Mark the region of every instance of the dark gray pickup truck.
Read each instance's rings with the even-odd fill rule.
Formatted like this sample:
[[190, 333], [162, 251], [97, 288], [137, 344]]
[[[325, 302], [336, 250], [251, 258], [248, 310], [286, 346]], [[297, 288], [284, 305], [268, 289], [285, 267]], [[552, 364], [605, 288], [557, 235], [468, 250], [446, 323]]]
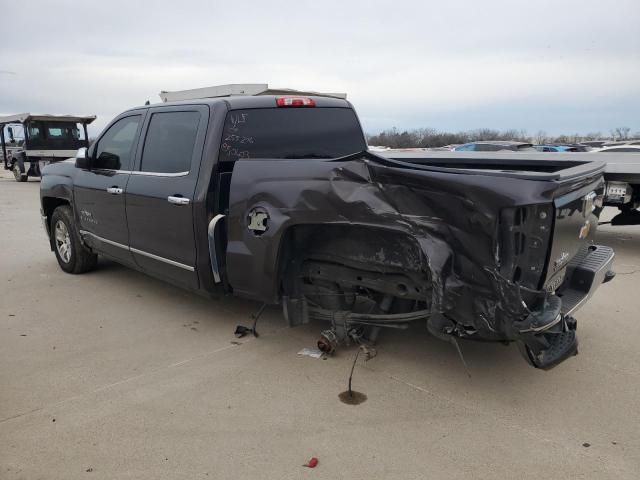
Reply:
[[116, 117], [88, 150], [80, 149], [77, 158], [45, 167], [41, 184], [42, 218], [61, 269], [70, 273], [83, 273], [95, 267], [98, 254], [190, 290], [206, 294], [225, 292], [271, 304], [282, 304], [285, 320], [292, 326], [318, 319], [331, 323], [323, 336], [323, 346], [375, 336], [381, 327], [406, 328], [410, 322], [423, 322], [432, 334], [454, 342], [461, 338], [517, 343], [527, 361], [537, 368], [549, 368], [577, 352], [575, 313], [604, 281], [612, 279], [613, 250], [592, 243], [602, 203], [604, 164], [579, 160], [534, 160], [470, 162], [458, 159], [386, 159], [370, 153], [353, 107], [347, 101], [333, 98], [260, 96], [207, 99], [134, 108]]

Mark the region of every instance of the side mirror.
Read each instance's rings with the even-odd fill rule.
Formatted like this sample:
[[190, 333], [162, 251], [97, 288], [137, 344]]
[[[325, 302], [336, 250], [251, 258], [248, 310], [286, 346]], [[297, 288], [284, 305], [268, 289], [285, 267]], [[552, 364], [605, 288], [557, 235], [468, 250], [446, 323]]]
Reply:
[[88, 149], [86, 147], [82, 147], [77, 151], [75, 159], [75, 167], [82, 169], [90, 169], [90, 160], [89, 156], [87, 152]]

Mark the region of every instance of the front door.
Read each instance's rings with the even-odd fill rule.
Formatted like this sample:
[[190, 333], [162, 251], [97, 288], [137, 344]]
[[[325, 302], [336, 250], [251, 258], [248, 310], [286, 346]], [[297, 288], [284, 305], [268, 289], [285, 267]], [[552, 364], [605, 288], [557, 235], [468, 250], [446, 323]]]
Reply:
[[138, 134], [143, 122], [143, 113], [126, 115], [116, 120], [101, 136], [91, 150], [92, 158], [90, 168], [77, 171], [74, 181], [74, 196], [76, 208], [75, 214], [83, 239], [95, 250], [124, 263], [132, 264], [133, 260], [128, 247], [129, 242], [125, 210], [125, 192], [133, 163]]
[[196, 270], [196, 260], [197, 256], [194, 231], [193, 201], [208, 122], [208, 106], [183, 106], [150, 109], [143, 131], [144, 144], [139, 147], [139, 161], [129, 180], [126, 191], [126, 208], [130, 249], [137, 264], [145, 271], [176, 284], [194, 289], [198, 288], [198, 278]]

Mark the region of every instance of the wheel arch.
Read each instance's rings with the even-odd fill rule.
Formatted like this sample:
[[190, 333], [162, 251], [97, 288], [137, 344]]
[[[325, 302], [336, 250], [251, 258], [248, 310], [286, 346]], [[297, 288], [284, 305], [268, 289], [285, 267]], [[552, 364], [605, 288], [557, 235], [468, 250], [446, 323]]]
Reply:
[[277, 262], [277, 274], [278, 298], [291, 287], [287, 283], [291, 274], [291, 269], [295, 270], [298, 262], [305, 260], [310, 252], [321, 255], [329, 261], [344, 265], [382, 271], [390, 269], [428, 272], [428, 261], [417, 240], [407, 232], [376, 226], [347, 224], [306, 224], [289, 226], [284, 233], [278, 249]]
[[45, 221], [44, 221], [48, 236], [51, 250], [53, 250], [54, 246], [51, 234], [51, 220], [54, 210], [60, 206], [66, 205], [71, 207], [71, 203], [68, 199], [56, 197], [42, 197], [42, 216], [44, 217]]

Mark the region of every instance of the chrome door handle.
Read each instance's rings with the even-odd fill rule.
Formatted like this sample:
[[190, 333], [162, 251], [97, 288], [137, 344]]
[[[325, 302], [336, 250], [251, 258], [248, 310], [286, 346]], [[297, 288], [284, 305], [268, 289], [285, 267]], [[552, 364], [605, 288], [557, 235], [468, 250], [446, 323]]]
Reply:
[[123, 189], [118, 187], [108, 187], [106, 190], [107, 192], [111, 194], [118, 195], [123, 193]]
[[177, 205], [187, 205], [190, 203], [190, 199], [184, 197], [174, 196], [168, 196], [167, 199], [169, 203]]

